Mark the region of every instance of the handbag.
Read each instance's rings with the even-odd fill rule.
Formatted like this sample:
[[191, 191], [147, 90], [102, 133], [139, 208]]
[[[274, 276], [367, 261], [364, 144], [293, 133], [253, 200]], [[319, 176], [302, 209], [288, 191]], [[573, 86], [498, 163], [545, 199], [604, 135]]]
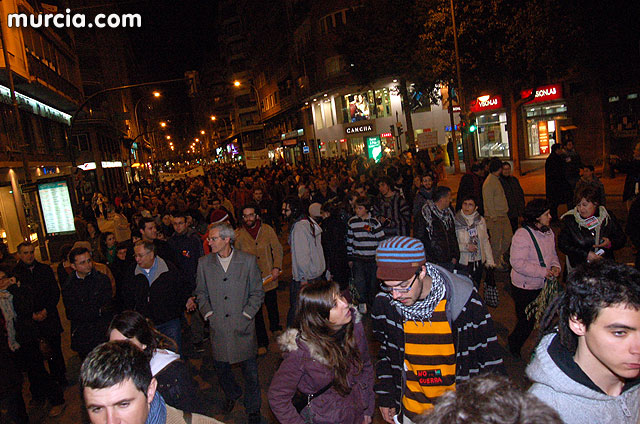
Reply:
[[[537, 327], [546, 309], [551, 302], [560, 292], [560, 286], [557, 277], [551, 277], [549, 278], [545, 278], [545, 283], [543, 288], [539, 295], [530, 304], [526, 306], [525, 311], [527, 319], [535, 318]], [[539, 259], [540, 266], [546, 268], [546, 264], [544, 260], [539, 246], [535, 237], [530, 229], [526, 226], [524, 227], [528, 232], [531, 237]]]
[[309, 406], [312, 400], [326, 392], [333, 384], [333, 379], [331, 382], [316, 392], [311, 394], [306, 394], [301, 392], [297, 390], [293, 397], [292, 402], [297, 412], [301, 414], [304, 409]]
[[484, 283], [484, 300], [486, 305], [490, 307], [494, 308], [498, 307], [499, 303], [499, 296], [497, 286], [493, 284], [489, 284], [486, 280]]

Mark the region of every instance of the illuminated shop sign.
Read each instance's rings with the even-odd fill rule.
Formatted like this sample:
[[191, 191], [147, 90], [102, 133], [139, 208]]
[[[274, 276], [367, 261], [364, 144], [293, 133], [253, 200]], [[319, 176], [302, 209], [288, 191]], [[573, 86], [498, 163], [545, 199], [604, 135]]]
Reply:
[[375, 131], [376, 131], [375, 122], [369, 121], [371, 122], [359, 122], [355, 124], [345, 124], [344, 127], [345, 134], [348, 136], [369, 135], [374, 135]]
[[[15, 92], [16, 99], [20, 107], [29, 111], [32, 113], [54, 121], [69, 125], [71, 124], [71, 115], [70, 115], [34, 99], [17, 92]], [[10, 104], [11, 102], [11, 94], [10, 89], [0, 84], [0, 97], [3, 102]]]
[[[121, 167], [123, 166], [122, 162], [118, 161], [102, 161], [101, 164], [102, 168], [114, 168]], [[93, 170], [96, 169], [96, 163], [94, 162], [88, 162], [81, 165], [76, 166], [85, 171], [89, 170]]]
[[[562, 99], [563, 95], [562, 90], [562, 84], [553, 84], [536, 88], [535, 95], [534, 99], [526, 103], [527, 104], [542, 102], [545, 102], [553, 100]], [[525, 98], [531, 95], [533, 89], [529, 89], [521, 92], [521, 98]]]
[[475, 113], [490, 110], [499, 109], [503, 107], [501, 96], [492, 96], [488, 95], [479, 97], [473, 102], [471, 104], [470, 110]]

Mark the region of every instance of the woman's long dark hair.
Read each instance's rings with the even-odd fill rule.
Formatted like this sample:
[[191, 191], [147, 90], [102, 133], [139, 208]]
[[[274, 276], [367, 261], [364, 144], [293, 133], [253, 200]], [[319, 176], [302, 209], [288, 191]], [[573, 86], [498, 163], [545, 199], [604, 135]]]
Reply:
[[[352, 366], [356, 366], [356, 375], [361, 372], [363, 365], [355, 337], [353, 320], [344, 326], [342, 330], [336, 331], [331, 325], [329, 319], [331, 309], [335, 306], [336, 300], [340, 295], [339, 286], [333, 282], [322, 281], [304, 286], [300, 293], [296, 317], [296, 326], [299, 330], [302, 338], [305, 342], [314, 344], [319, 348], [323, 356], [327, 361], [329, 368], [334, 370], [333, 387], [339, 395], [346, 396], [351, 392], [347, 377]], [[336, 333], [344, 331], [344, 340], [341, 342], [336, 339]]]
[[177, 346], [175, 341], [156, 330], [152, 324], [138, 312], [132, 311], [125, 311], [112, 318], [107, 334], [108, 336], [112, 330], [117, 330], [128, 339], [136, 338], [141, 343], [146, 346], [143, 351], [150, 361], [153, 354], [156, 349], [165, 349], [177, 352]]

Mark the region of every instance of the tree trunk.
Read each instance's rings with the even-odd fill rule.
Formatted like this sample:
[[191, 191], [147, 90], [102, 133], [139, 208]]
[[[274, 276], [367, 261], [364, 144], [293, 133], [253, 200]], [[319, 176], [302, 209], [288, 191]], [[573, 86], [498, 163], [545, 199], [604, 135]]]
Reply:
[[400, 86], [400, 91], [402, 99], [403, 107], [406, 123], [406, 128], [405, 132], [406, 140], [407, 147], [410, 149], [415, 147], [414, 131], [413, 127], [411, 110], [411, 106], [408, 94], [407, 88], [407, 84], [406, 79], [402, 78], [399, 80]]

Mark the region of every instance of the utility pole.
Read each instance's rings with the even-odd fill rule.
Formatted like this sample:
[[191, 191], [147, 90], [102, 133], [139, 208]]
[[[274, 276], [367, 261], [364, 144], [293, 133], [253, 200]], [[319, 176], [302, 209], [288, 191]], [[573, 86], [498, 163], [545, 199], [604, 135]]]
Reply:
[[[464, 99], [460, 64], [457, 31], [455, 19], [454, 4], [453, 0], [450, 0], [450, 8], [454, 41], [455, 57], [458, 89], [457, 94], [458, 101], [461, 109], [460, 115], [465, 117], [467, 112], [465, 99]], [[471, 165], [474, 155], [473, 155], [470, 141], [463, 130], [461, 132], [461, 136], [463, 147], [464, 160], [467, 172], [470, 169]], [[454, 155], [457, 160], [457, 141], [454, 137], [453, 144], [454, 142]], [[455, 135], [452, 128], [452, 135]]]

